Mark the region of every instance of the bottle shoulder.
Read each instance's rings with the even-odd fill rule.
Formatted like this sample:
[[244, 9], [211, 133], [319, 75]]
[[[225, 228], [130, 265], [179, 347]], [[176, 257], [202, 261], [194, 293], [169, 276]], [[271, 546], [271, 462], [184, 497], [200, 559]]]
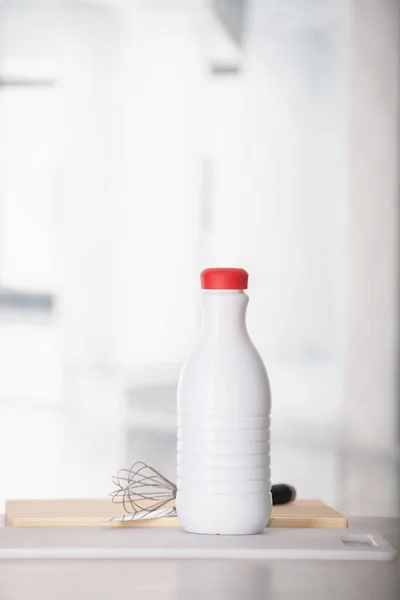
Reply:
[[248, 336], [242, 343], [221, 347], [208, 343], [208, 340], [201, 340], [184, 366], [180, 376], [178, 388], [178, 406], [199, 410], [199, 407], [207, 412], [216, 412], [220, 410], [262, 415], [269, 414], [271, 398], [269, 379], [261, 356]]
[[220, 340], [207, 337], [201, 338], [186, 362], [185, 366], [197, 364], [204, 365], [204, 368], [208, 367], [217, 363], [221, 365], [234, 366], [239, 362], [241, 363], [245, 362], [248, 367], [259, 368], [265, 371], [265, 366], [261, 356], [258, 350], [247, 333], [238, 339], [233, 338], [229, 340]]

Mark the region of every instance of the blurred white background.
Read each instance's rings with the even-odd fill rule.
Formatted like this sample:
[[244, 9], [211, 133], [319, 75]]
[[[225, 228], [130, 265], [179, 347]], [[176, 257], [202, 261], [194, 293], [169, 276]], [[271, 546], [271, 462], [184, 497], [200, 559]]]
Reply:
[[195, 343], [201, 321], [198, 271], [207, 266], [244, 266], [250, 273], [249, 330], [268, 367], [273, 393], [273, 481], [295, 484], [301, 497], [318, 497], [349, 514], [395, 514], [399, 450], [398, 385], [398, 169], [400, 12], [396, 0], [55, 0], [1, 0], [0, 5], [0, 501], [13, 497], [96, 497], [110, 493], [110, 477], [120, 468], [142, 459], [174, 478], [175, 460], [175, 390], [180, 367]]

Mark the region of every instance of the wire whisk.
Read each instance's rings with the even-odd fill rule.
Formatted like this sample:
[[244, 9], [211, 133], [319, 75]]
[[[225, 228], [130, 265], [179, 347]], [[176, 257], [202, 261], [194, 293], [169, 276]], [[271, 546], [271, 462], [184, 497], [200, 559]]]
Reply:
[[112, 480], [116, 488], [110, 495], [114, 503], [123, 505], [124, 510], [126, 514], [121, 518], [123, 520], [148, 517], [163, 508], [168, 509], [156, 516], [176, 516], [175, 506], [166, 507], [176, 498], [177, 490], [177, 486], [155, 469], [143, 462], [139, 461], [134, 463], [130, 469], [121, 469]]

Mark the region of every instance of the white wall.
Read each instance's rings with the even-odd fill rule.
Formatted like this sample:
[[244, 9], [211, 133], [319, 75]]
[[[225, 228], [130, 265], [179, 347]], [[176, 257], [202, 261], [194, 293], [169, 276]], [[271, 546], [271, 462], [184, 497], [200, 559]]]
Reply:
[[1, 87], [0, 108], [0, 284], [15, 289], [45, 292], [54, 292], [58, 286], [59, 263], [57, 240], [59, 236], [60, 172], [57, 105], [58, 101], [56, 46], [58, 23], [58, 3], [47, 0], [32, 2], [25, 0], [17, 0], [0, 4], [0, 72], [3, 79], [54, 81], [55, 85], [44, 87], [23, 87], [19, 86]]
[[349, 56], [348, 137], [349, 141], [348, 162], [348, 244], [346, 346], [346, 392], [343, 409], [347, 443], [393, 449], [398, 441], [399, 406], [398, 399], [399, 251], [399, 172], [400, 6], [396, 0], [352, 0], [349, 33]]
[[111, 192], [115, 216], [116, 235], [114, 245], [115, 271], [113, 277], [115, 362], [127, 368], [181, 362], [196, 331], [197, 257], [203, 116], [202, 110], [203, 68], [193, 14], [171, 8], [167, 11], [147, 9], [128, 10], [122, 15], [117, 50], [118, 56], [113, 80], [114, 138], [114, 187]]

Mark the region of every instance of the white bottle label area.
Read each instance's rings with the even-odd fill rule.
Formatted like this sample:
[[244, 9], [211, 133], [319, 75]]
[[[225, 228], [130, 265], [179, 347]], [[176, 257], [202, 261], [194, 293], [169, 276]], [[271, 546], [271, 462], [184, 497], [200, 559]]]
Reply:
[[201, 480], [203, 491], [210, 493], [238, 493], [263, 492], [266, 481], [270, 481], [269, 424], [271, 420], [267, 417], [235, 417], [231, 418], [205, 417], [186, 417], [179, 415], [178, 420], [177, 486], [179, 490], [186, 486], [189, 490]]

